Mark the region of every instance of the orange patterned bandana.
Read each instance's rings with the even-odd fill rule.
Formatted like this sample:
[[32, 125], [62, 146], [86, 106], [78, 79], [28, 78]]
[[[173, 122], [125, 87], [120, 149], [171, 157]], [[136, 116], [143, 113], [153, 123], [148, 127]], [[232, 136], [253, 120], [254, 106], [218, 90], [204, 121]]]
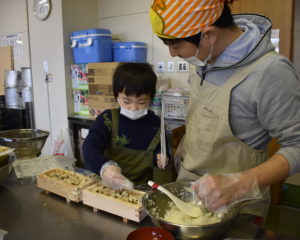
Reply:
[[223, 10], [224, 6], [224, 0], [153, 0], [151, 4], [150, 11], [150, 19], [152, 26], [153, 32], [157, 35], [161, 37], [170, 39], [177, 38], [183, 38], [187, 37], [192, 36], [202, 31], [204, 27], [212, 24], [219, 18]]

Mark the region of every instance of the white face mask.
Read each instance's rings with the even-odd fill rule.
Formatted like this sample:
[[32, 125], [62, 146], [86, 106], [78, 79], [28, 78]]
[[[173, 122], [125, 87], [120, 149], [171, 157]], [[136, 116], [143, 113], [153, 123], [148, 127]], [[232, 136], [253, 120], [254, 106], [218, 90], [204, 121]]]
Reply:
[[140, 110], [135, 111], [126, 109], [126, 108], [121, 107], [121, 109], [120, 113], [128, 118], [132, 120], [135, 120], [140, 118], [146, 115], [147, 115], [148, 111], [148, 108], [147, 108]]
[[198, 67], [204, 67], [207, 63], [207, 62], [211, 60], [212, 56], [213, 46], [212, 44], [212, 47], [211, 47], [209, 55], [204, 60], [200, 60], [197, 56], [199, 51], [199, 47], [198, 47], [195, 55], [187, 58], [183, 58], [184, 60], [190, 64], [195, 66]]

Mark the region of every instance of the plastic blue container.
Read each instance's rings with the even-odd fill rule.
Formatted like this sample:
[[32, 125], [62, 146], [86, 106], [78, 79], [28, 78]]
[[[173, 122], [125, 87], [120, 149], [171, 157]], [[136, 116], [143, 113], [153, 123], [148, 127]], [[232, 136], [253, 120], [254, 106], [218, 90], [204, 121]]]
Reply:
[[116, 62], [139, 62], [143, 63], [146, 62], [147, 54], [147, 47], [145, 43], [141, 42], [115, 42], [117, 43], [113, 43], [113, 61]]
[[96, 62], [112, 62], [112, 41], [111, 34], [110, 30], [106, 29], [94, 28], [96, 29], [90, 29], [73, 32], [71, 34], [71, 45], [73, 56], [73, 60], [75, 64], [82, 64]]

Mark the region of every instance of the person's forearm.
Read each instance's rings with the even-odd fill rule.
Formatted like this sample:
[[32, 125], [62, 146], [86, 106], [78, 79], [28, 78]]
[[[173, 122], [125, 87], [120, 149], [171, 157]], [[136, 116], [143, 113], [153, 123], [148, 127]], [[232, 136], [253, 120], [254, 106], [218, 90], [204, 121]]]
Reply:
[[258, 166], [254, 168], [247, 170], [246, 173], [248, 173], [253, 176], [253, 175], [256, 176], [257, 182], [260, 187], [269, 186], [269, 185], [277, 183], [284, 180], [285, 178], [289, 176], [289, 172], [290, 168], [289, 164], [286, 158], [280, 154], [274, 154], [270, 159]]

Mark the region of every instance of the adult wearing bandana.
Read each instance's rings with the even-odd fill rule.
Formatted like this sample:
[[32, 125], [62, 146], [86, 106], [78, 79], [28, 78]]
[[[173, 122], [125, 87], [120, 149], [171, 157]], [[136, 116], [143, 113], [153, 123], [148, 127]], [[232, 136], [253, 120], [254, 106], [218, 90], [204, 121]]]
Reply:
[[[168, 47], [172, 57], [178, 56], [190, 63], [196, 69], [190, 71], [190, 102], [186, 122], [186, 132], [182, 146], [181, 165], [177, 180], [195, 180], [194, 189], [197, 195], [210, 210], [221, 213], [235, 203], [239, 204], [239, 213], [224, 237], [254, 239], [266, 216], [270, 201], [269, 186], [280, 181], [300, 171], [300, 83], [292, 63], [285, 57], [275, 52], [270, 39], [272, 23], [267, 17], [255, 14], [231, 15], [230, 4], [234, 1], [218, 0], [157, 0], [151, 2], [150, 17], [153, 31]], [[271, 157], [268, 153], [268, 145], [272, 138], [277, 138], [281, 148]], [[249, 201], [239, 202], [245, 199], [254, 199]]]

